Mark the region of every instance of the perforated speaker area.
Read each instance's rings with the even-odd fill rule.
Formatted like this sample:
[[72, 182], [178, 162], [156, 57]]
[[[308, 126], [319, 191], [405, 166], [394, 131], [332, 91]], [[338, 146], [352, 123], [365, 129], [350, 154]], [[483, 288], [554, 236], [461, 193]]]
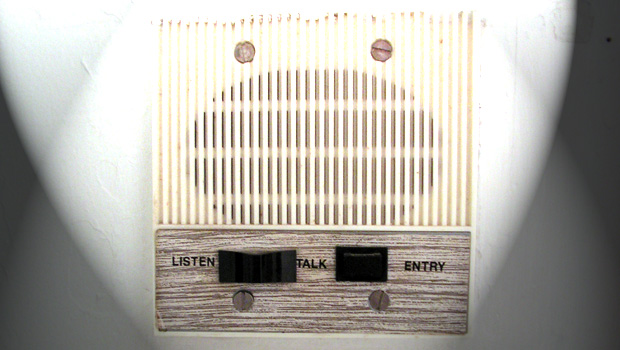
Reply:
[[[354, 226], [375, 227], [400, 226], [467, 226], [471, 224], [471, 199], [473, 151], [471, 96], [472, 68], [471, 17], [465, 14], [435, 15], [423, 13], [405, 13], [382, 16], [362, 16], [354, 14], [332, 14], [315, 18], [296, 16], [259, 16], [228, 22], [206, 20], [188, 21], [164, 21], [156, 28], [160, 46], [159, 87], [155, 105], [155, 194], [156, 222], [161, 225], [282, 226]], [[375, 61], [370, 52], [372, 43], [379, 38], [387, 40], [393, 49], [387, 62]], [[255, 49], [255, 58], [243, 64], [234, 57], [235, 44], [250, 41]]]

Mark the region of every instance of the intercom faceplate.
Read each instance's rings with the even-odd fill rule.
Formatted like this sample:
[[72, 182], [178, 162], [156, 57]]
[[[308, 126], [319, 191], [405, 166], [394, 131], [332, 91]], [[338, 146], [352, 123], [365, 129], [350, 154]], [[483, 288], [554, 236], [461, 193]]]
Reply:
[[154, 102], [154, 226], [156, 249], [156, 298], [157, 328], [161, 331], [346, 333], [463, 334], [467, 329], [470, 253], [474, 228], [476, 126], [472, 108], [474, 21], [472, 13], [413, 13], [372, 15], [345, 13], [308, 17], [300, 15], [264, 15], [235, 19], [162, 20], [155, 25], [159, 48], [157, 79], [158, 87]]

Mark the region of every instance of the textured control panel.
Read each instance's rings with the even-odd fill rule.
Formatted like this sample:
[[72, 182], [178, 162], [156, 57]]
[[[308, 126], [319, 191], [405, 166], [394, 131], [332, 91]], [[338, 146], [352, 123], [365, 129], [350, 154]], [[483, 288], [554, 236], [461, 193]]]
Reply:
[[464, 334], [467, 329], [468, 294], [471, 235], [467, 232], [432, 233], [424, 232], [346, 232], [260, 231], [158, 230], [157, 235], [156, 276], [156, 300], [158, 327], [160, 331], [259, 332], [333, 333], [391, 333]]

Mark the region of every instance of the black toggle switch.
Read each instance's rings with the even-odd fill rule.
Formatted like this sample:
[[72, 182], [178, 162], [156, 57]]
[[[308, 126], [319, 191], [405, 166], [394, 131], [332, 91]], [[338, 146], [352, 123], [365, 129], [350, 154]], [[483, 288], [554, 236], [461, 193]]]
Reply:
[[336, 247], [336, 281], [373, 282], [383, 282], [387, 281], [388, 255], [388, 249], [385, 247]]
[[219, 259], [219, 281], [223, 283], [266, 283], [289, 282], [296, 282], [296, 250], [274, 252], [262, 254], [253, 254], [221, 250], [218, 251]]

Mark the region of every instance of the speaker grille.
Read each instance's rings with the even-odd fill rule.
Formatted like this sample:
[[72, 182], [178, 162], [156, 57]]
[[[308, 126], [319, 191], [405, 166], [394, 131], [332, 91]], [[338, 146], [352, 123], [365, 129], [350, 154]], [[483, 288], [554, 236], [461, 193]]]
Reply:
[[[154, 193], [156, 222], [163, 225], [350, 226], [378, 227], [397, 226], [470, 226], [472, 214], [473, 126], [472, 111], [472, 16], [464, 13], [433, 15], [426, 13], [403, 13], [381, 16], [359, 15], [347, 13], [308, 18], [288, 15], [256, 16], [233, 21], [205, 20], [184, 21], [164, 20], [157, 27], [160, 56], [154, 118]], [[390, 41], [393, 50], [387, 62], [374, 61], [370, 46], [378, 39]], [[242, 41], [251, 41], [256, 53], [251, 62], [243, 64], [235, 59], [235, 46]]]

